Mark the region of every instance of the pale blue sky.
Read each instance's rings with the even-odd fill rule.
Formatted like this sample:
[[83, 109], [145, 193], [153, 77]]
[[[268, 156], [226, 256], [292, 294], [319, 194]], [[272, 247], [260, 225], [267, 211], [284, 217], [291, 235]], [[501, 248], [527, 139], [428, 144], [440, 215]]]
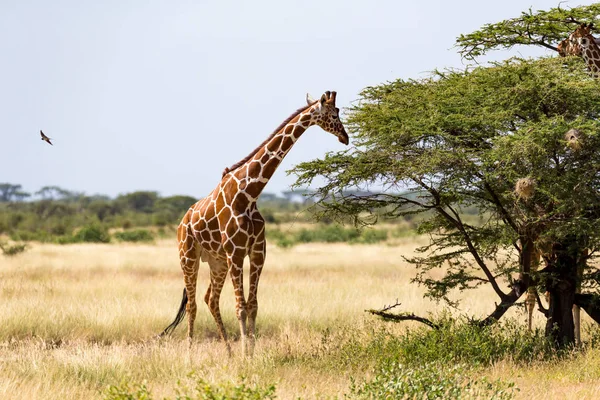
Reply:
[[[304, 103], [306, 91], [317, 97], [327, 90], [337, 90], [339, 108], [350, 105], [362, 88], [398, 78], [419, 78], [436, 68], [465, 66], [453, 46], [456, 36], [473, 31], [484, 24], [516, 16], [526, 8], [543, 9], [557, 6], [558, 0], [450, 1], [236, 1], [52, 1], [0, 0], [0, 181], [23, 185], [30, 193], [46, 185], [56, 185], [71, 190], [112, 195], [139, 190], [158, 190], [162, 195], [183, 194], [202, 197], [218, 183], [222, 170], [245, 156], [291, 113]], [[344, 147], [332, 136], [314, 126], [297, 142], [265, 190], [269, 192], [285, 191], [294, 180], [284, 172], [301, 161], [310, 160]], [[545, 54], [543, 49], [522, 48], [511, 53], [525, 56]], [[39, 139], [40, 128], [55, 141], [52, 148]], [[594, 1], [573, 0], [562, 7], [590, 4]], [[497, 52], [494, 58], [507, 58], [507, 52]]]

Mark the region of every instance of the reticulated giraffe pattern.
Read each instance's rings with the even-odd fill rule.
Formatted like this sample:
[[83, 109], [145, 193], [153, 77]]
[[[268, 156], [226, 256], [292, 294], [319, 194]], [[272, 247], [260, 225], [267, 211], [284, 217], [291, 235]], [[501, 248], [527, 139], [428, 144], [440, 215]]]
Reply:
[[[193, 205], [184, 216], [178, 228], [179, 256], [184, 279], [185, 289], [179, 312], [175, 320], [162, 334], [170, 333], [181, 321], [186, 313], [188, 317], [188, 339], [192, 339], [197, 308], [196, 303], [196, 287], [200, 261], [207, 262], [210, 269], [210, 282], [204, 298], [216, 323], [220, 335], [230, 353], [230, 348], [220, 312], [219, 299], [227, 274], [231, 275], [236, 301], [236, 314], [240, 327], [243, 355], [253, 354], [255, 342], [255, 323], [258, 310], [257, 292], [259, 280], [266, 256], [265, 222], [257, 208], [256, 202], [260, 194], [285, 156], [305, 130], [314, 124], [338, 137], [340, 142], [347, 144], [349, 140], [339, 116], [339, 109], [335, 106], [336, 92], [326, 92], [317, 102], [307, 97], [307, 105], [291, 115], [260, 145], [245, 158], [224, 171], [220, 182], [210, 194]], [[243, 284], [243, 263], [246, 256], [250, 260], [250, 270], [248, 300], [245, 299]]]
[[597, 39], [592, 36], [591, 31], [593, 28], [593, 24], [581, 24], [575, 31], [570, 34], [568, 38], [559, 43], [558, 48], [559, 54], [562, 56], [574, 55], [575, 56], [581, 56], [584, 60], [592, 76], [596, 78], [600, 77], [600, 48]]

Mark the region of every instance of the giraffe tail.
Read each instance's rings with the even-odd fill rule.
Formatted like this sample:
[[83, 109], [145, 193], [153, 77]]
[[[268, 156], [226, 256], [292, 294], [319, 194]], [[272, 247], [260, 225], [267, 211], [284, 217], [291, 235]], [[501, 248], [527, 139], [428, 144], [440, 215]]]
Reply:
[[187, 293], [186, 289], [184, 287], [183, 292], [183, 297], [177, 314], [174, 321], [168, 326], [165, 329], [159, 336], [159, 338], [163, 337], [172, 333], [177, 326], [181, 323], [185, 316], [187, 300], [188, 300]]

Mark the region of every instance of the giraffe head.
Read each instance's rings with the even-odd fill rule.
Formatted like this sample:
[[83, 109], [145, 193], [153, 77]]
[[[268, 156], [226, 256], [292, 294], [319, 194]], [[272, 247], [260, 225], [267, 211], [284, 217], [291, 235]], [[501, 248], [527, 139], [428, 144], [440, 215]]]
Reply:
[[561, 50], [565, 52], [565, 55], [582, 55], [583, 52], [596, 44], [595, 38], [591, 35], [591, 31], [593, 28], [593, 23], [588, 24], [584, 23], [577, 27], [575, 31], [570, 34], [566, 41], [561, 42], [558, 47], [558, 51], [562, 56]]
[[307, 104], [313, 106], [313, 119], [315, 124], [319, 126], [324, 130], [336, 136], [341, 143], [348, 145], [349, 141], [349, 138], [339, 117], [339, 108], [335, 106], [336, 92], [326, 91], [318, 101], [313, 100], [307, 93]]
[[581, 56], [581, 47], [576, 41], [573, 37], [574, 33], [571, 33], [568, 37], [559, 43], [557, 49], [558, 52], [561, 57], [572, 56]]
[[582, 45], [589, 46], [589, 39], [596, 41], [591, 34], [591, 29], [593, 29], [593, 23], [588, 24], [584, 23], [576, 28], [569, 36], [558, 44], [557, 49], [559, 55], [563, 57], [568, 56], [582, 56]]

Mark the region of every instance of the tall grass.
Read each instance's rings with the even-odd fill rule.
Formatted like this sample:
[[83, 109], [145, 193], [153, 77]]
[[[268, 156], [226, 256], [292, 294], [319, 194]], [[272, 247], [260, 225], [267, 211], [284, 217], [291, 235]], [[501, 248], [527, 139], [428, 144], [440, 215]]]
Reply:
[[[137, 394], [144, 384], [152, 398], [177, 398], [178, 380], [189, 386], [182, 395], [196, 396], [194, 385], [202, 380], [215, 395], [242, 388], [241, 376], [248, 390], [263, 391], [273, 386], [278, 398], [319, 398], [353, 396], [377, 378], [400, 384], [408, 379], [393, 364], [415, 372], [418, 382], [432, 375], [421, 368], [446, 368], [457, 363], [466, 367], [457, 374], [442, 377], [450, 387], [462, 387], [457, 377], [488, 378], [490, 383], [500, 380], [499, 387], [514, 381], [521, 395], [533, 399], [546, 398], [546, 393], [591, 398], [600, 392], [600, 352], [594, 348], [549, 361], [536, 337], [525, 332], [525, 313], [516, 307], [506, 314], [515, 321], [501, 330], [472, 331], [455, 321], [438, 333], [415, 323], [387, 324], [362, 312], [398, 300], [404, 308], [424, 315], [441, 313], [441, 306], [422, 298], [423, 290], [410, 284], [414, 271], [400, 256], [409, 255], [422, 239], [408, 238], [399, 240], [396, 245], [300, 244], [288, 249], [270, 246], [259, 289], [258, 341], [254, 359], [241, 359], [238, 327], [231, 284], [225, 286], [221, 299], [222, 314], [235, 354], [229, 359], [224, 345], [218, 341], [216, 326], [201, 298], [208, 283], [207, 266], [200, 265], [196, 335], [190, 350], [185, 339], [185, 327], [180, 327], [170, 339], [156, 340], [154, 336], [173, 320], [178, 306], [183, 282], [174, 239], [158, 240], [153, 244], [126, 243], [59, 245], [33, 243], [28, 251], [14, 258], [0, 257], [0, 398], [44, 399], [49, 398], [88, 399]], [[471, 315], [484, 316], [494, 308], [494, 293], [483, 288], [464, 297], [464, 307]], [[539, 388], [531, 372], [544, 377], [545, 390]], [[593, 331], [587, 335], [589, 341], [598, 335]], [[186, 380], [192, 371], [197, 375], [192, 381]], [[535, 323], [541, 328], [543, 321], [537, 316]]]

